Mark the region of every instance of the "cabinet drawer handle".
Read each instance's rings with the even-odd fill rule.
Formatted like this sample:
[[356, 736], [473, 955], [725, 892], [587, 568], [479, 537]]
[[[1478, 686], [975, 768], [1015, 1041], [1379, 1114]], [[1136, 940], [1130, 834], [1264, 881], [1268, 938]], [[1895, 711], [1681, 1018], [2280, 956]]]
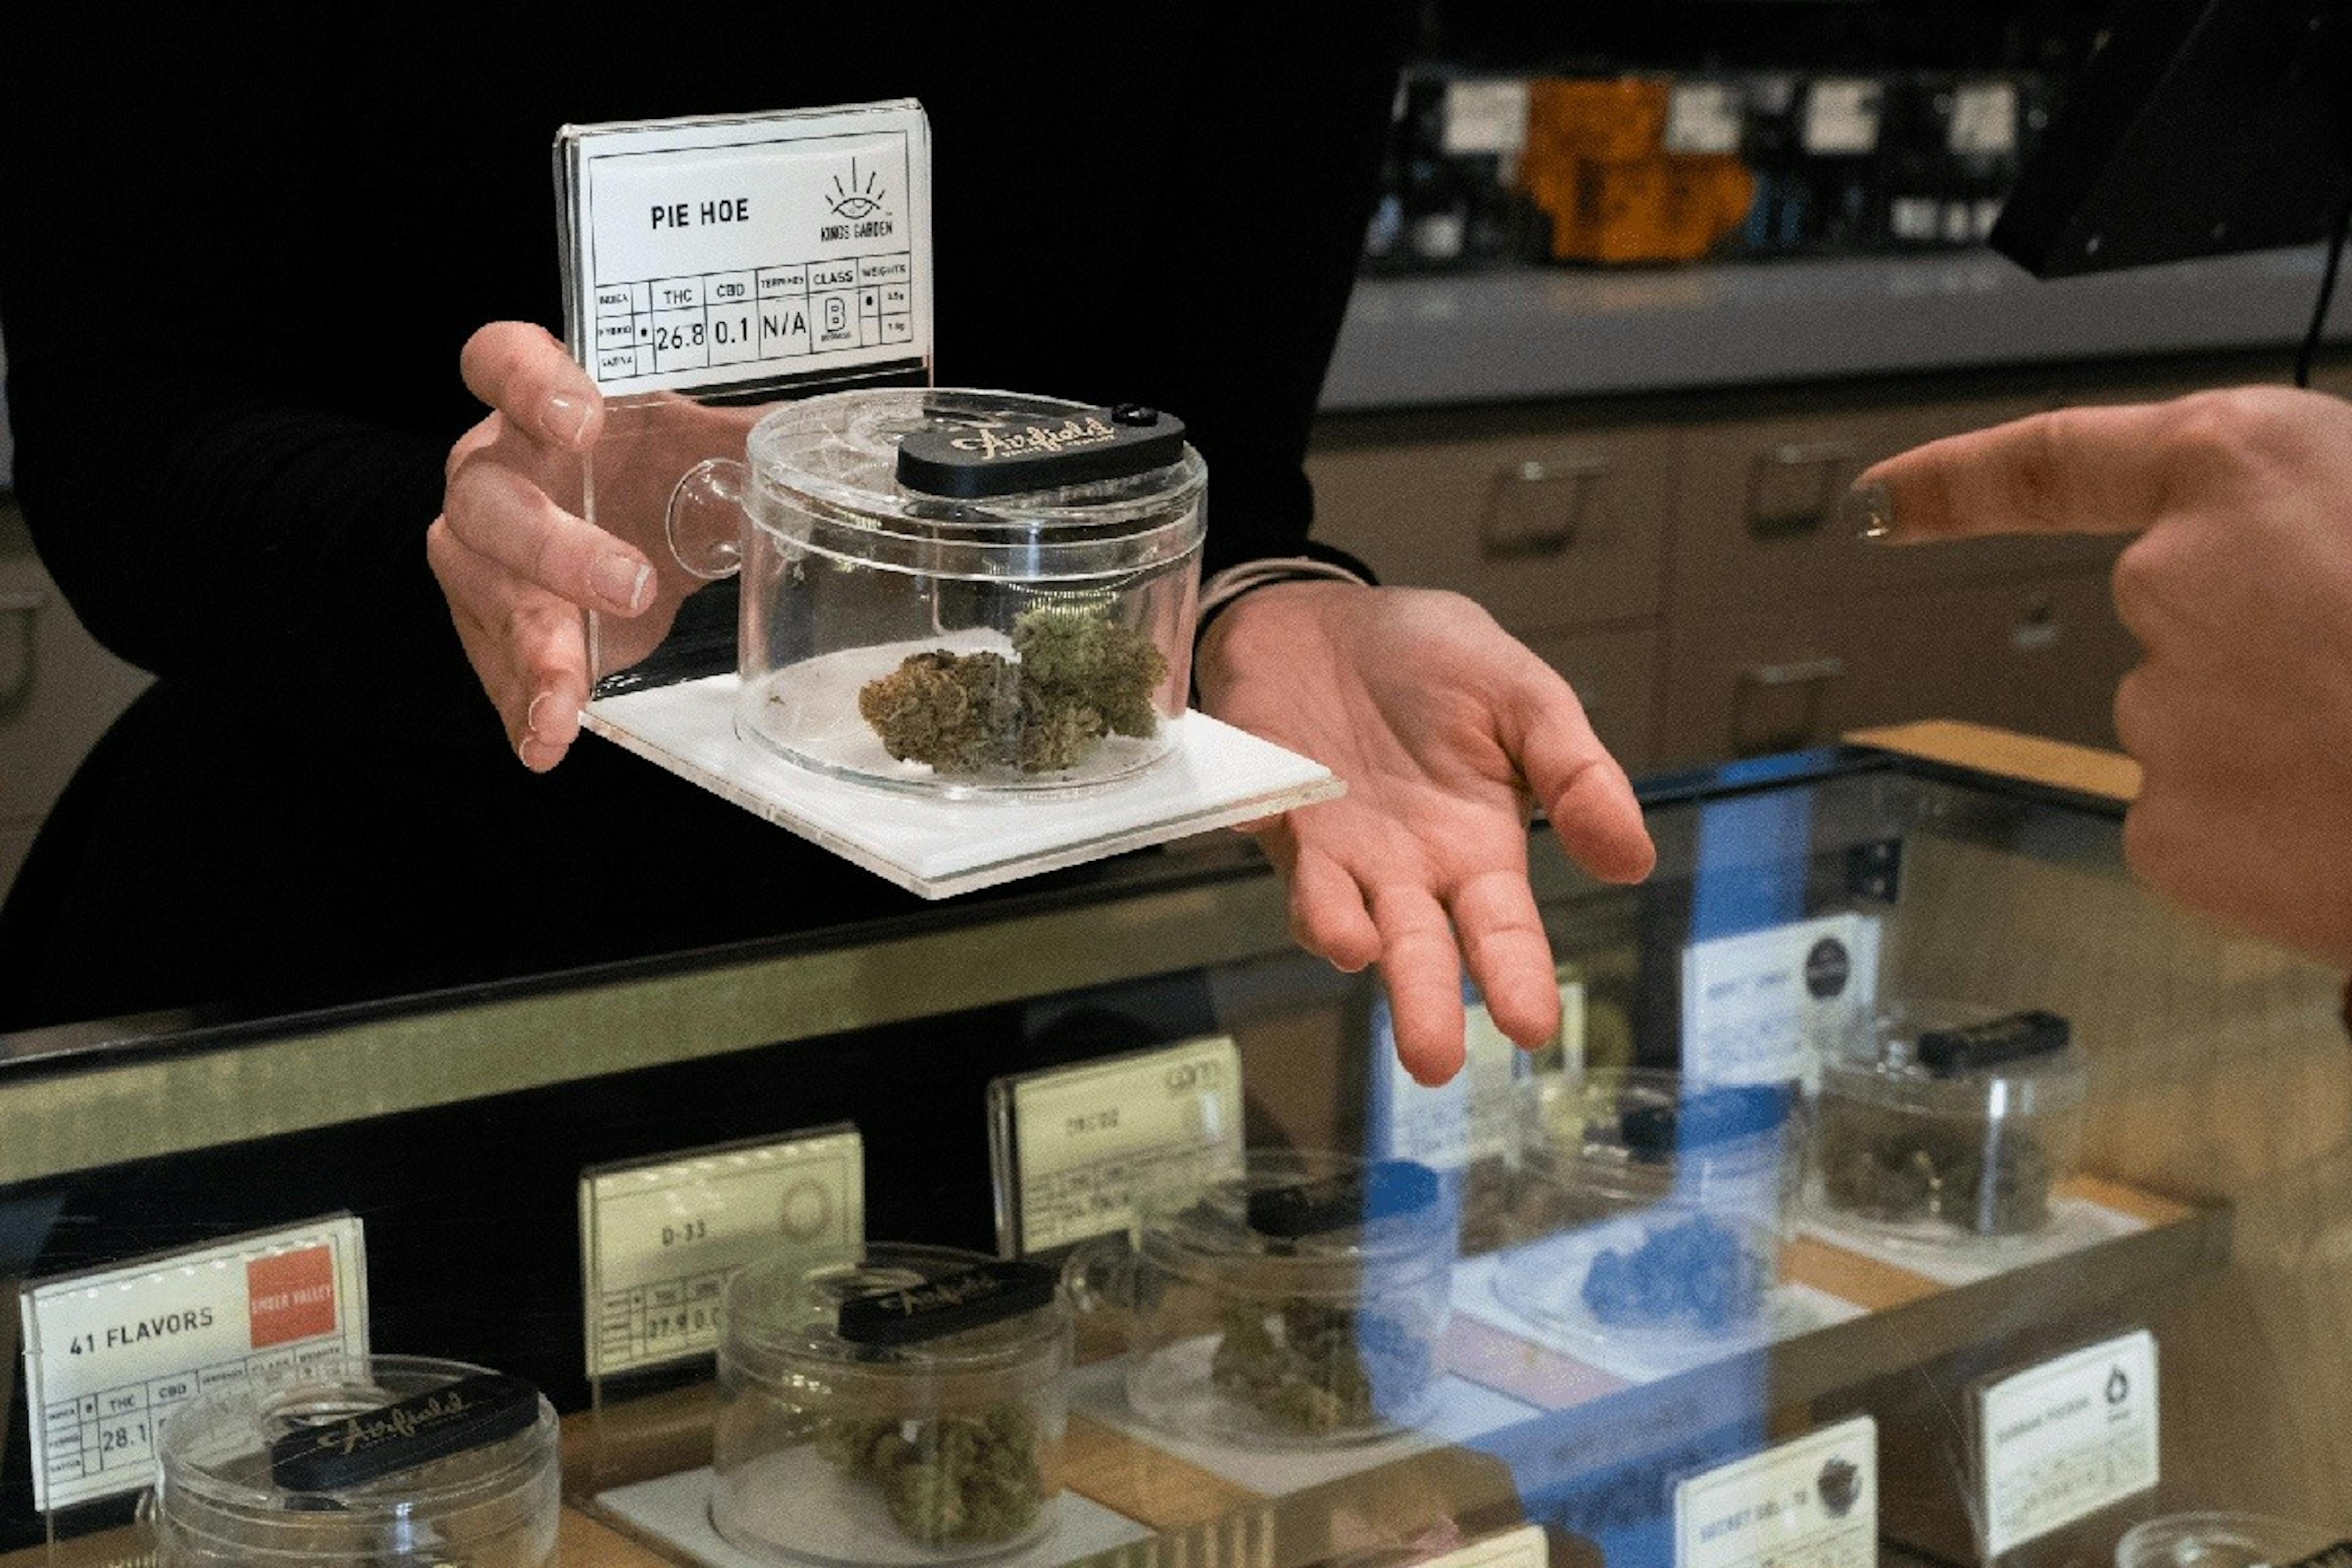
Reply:
[[[1576, 542], [1598, 485], [1611, 471], [1611, 462], [1601, 457], [1573, 457], [1555, 459], [1529, 459], [1499, 470], [1490, 489], [1479, 531], [1481, 553], [1489, 562], [1561, 554]], [[1526, 495], [1529, 487], [1564, 486], [1556, 520], [1536, 529], [1504, 528], [1503, 516], [1508, 498]]]
[[1748, 683], [1763, 687], [1788, 687], [1820, 684], [1841, 677], [1844, 672], [1843, 660], [1836, 657], [1825, 657], [1809, 660], [1780, 664], [1750, 666], [1742, 671], [1741, 679]]
[[[1746, 525], [1752, 538], [1779, 539], [1811, 533], [1820, 529], [1832, 513], [1848, 468], [1855, 462], [1856, 450], [1849, 441], [1783, 444], [1759, 453], [1750, 467]], [[1812, 470], [1813, 483], [1801, 489], [1792, 477]]]

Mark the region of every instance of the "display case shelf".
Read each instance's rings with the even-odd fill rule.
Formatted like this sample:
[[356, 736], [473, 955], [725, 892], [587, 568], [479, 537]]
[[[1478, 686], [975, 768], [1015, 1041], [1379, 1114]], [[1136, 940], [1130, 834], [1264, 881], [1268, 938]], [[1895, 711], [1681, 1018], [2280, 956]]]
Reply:
[[[1531, 268], [1359, 280], [1323, 390], [1326, 414], [1829, 381], [1985, 367], [2278, 349], [2282, 378], [2316, 299], [2323, 260], [2315, 248], [2263, 253], [2043, 283], [1990, 251], [1702, 264], [1685, 268], [1614, 270]], [[2352, 321], [2341, 321], [2331, 337], [2352, 336]]]

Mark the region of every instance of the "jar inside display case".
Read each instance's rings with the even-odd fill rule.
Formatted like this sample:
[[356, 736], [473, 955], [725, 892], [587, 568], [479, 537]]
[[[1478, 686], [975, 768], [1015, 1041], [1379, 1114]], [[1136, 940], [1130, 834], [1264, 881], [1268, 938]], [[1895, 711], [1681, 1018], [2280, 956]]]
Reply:
[[2040, 1010], [2001, 1016], [1990, 1007], [1924, 1000], [1893, 1006], [1824, 1064], [1809, 1205], [1835, 1224], [1855, 1226], [1895, 1242], [1938, 1246], [2032, 1237], [2051, 1224], [2053, 1189], [2073, 1173], [2081, 1142], [2086, 1083], [2084, 1061], [2064, 1018]]
[[1055, 1522], [1072, 1349], [1072, 1312], [1056, 1274], [1033, 1264], [1000, 1262], [950, 1248], [873, 1245], [860, 1262], [810, 1268], [781, 1256], [749, 1265], [729, 1281], [718, 1366], [719, 1407], [714, 1434], [712, 1523], [731, 1544], [772, 1560], [888, 1564], [936, 1563], [989, 1555], [1040, 1541]]
[[530, 1384], [459, 1363], [387, 1355], [328, 1361], [215, 1388], [173, 1414], [159, 1438], [158, 1482], [150, 1505], [158, 1563], [167, 1568], [252, 1563], [407, 1565], [418, 1568], [540, 1568], [554, 1563], [561, 1501], [555, 1413]]
[[1099, 785], [1132, 774], [1169, 753], [1185, 705], [1204, 511], [1206, 468], [1177, 417], [1132, 405], [1109, 407], [991, 391], [887, 389], [822, 395], [775, 408], [750, 431], [745, 463], [707, 462], [679, 483], [668, 507], [670, 549], [689, 572], [719, 576], [740, 563], [737, 733], [796, 763], [863, 782], [953, 795]]
[[1672, 1365], [1765, 1335], [1781, 1247], [1801, 1169], [1804, 1112], [1796, 1084], [1693, 1087], [1671, 1070], [1625, 1068], [1590, 1072], [1554, 1086], [1531, 1110], [1514, 1179], [1511, 1244], [1497, 1259], [1493, 1289], [1504, 1306], [1575, 1345], [1601, 1349], [1604, 1360]]
[[1143, 1201], [1116, 1295], [1131, 1313], [1126, 1392], [1136, 1415], [1170, 1434], [1213, 1444], [1257, 1449], [1312, 1448], [1369, 1441], [1424, 1422], [1433, 1405], [1439, 1374], [1437, 1346], [1449, 1316], [1451, 1268], [1457, 1252], [1458, 1212], [1430, 1167], [1403, 1159], [1371, 1162], [1334, 1154], [1254, 1152], [1241, 1173], [1192, 1190], [1171, 1189]]
[[2284, 1568], [2303, 1563], [2329, 1547], [2335, 1538], [2325, 1529], [2270, 1516], [2239, 1512], [2200, 1511], [2165, 1515], [2136, 1524], [2118, 1540], [2115, 1555], [2116, 1568]]

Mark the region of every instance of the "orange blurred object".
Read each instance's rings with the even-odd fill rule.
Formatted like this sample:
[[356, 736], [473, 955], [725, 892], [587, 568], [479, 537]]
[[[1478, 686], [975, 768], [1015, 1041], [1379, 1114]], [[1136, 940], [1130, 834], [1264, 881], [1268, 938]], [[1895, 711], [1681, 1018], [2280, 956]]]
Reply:
[[1557, 260], [1622, 265], [1694, 261], [1706, 255], [1742, 226], [1755, 194], [1754, 178], [1736, 155], [1669, 153], [1663, 149], [1671, 88], [1664, 81], [1637, 79], [1594, 80], [1545, 78], [1531, 84], [1528, 133], [1520, 173], [1522, 187], [1552, 221], [1551, 257]]

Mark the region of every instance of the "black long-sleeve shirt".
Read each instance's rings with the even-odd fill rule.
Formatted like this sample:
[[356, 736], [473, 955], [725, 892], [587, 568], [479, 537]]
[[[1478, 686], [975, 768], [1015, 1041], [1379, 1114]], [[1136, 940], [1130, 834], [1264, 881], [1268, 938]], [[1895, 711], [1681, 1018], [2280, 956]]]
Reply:
[[[1146, 402], [1178, 411], [1212, 466], [1209, 565], [1289, 551], [1307, 536], [1311, 501], [1300, 466], [1369, 204], [1403, 26], [1393, 5], [1162, 3], [1132, 8], [760, 6], [562, 14], [530, 26], [487, 17], [457, 32], [390, 16], [292, 31], [255, 31], [238, 52], [141, 30], [8, 51], [0, 70], [0, 329], [7, 343], [18, 486], [35, 542], [85, 624], [115, 652], [163, 678], [148, 710], [79, 802], [70, 876], [55, 853], [37, 891], [49, 1012], [212, 1000], [235, 1008], [378, 992], [756, 931], [780, 920], [772, 880], [831, 888], [838, 875], [587, 742], [547, 780], [528, 780], [505, 752], [505, 737], [464, 659], [423, 550], [450, 443], [480, 416], [457, 374], [457, 353], [481, 322], [521, 317], [561, 330], [549, 145], [562, 123], [917, 97], [931, 118], [938, 375], [945, 383]], [[633, 883], [673, 879], [681, 856], [748, 858], [747, 905], [727, 915], [672, 907]], [[274, 960], [188, 952], [143, 980], [123, 973], [122, 947], [204, 921], [236, 928], [240, 945], [286, 943]], [[547, 910], [585, 879], [604, 905], [640, 912], [591, 926]], [[637, 838], [595, 877], [565, 869], [583, 835]], [[100, 943], [115, 950], [110, 980], [47, 984]], [[499, 877], [535, 881], [534, 896], [484, 896]]]

